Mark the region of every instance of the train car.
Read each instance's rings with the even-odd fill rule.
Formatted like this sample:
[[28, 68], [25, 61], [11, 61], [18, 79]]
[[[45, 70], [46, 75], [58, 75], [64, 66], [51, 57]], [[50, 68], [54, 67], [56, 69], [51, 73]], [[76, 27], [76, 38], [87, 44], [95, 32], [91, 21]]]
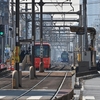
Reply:
[[[49, 69], [51, 66], [51, 51], [50, 44], [48, 43], [43, 43], [43, 59], [44, 69]], [[35, 65], [36, 69], [39, 69], [40, 63], [40, 43], [35, 43]]]
[[69, 62], [69, 56], [67, 52], [65, 51], [64, 50], [61, 54], [61, 58], [62, 62]]

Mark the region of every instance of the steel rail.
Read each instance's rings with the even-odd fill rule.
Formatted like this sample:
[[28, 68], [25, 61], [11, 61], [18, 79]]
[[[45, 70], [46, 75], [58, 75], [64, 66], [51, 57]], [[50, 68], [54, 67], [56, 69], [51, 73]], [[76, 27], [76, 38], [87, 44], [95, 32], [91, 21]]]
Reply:
[[[11, 83], [7, 84], [6, 86], [4, 86], [1, 88], [0, 89], [4, 89], [12, 84], [13, 83]], [[26, 75], [26, 76], [21, 79], [23, 79], [27, 77], [28, 76], [30, 75]]]
[[11, 76], [11, 72], [10, 75], [4, 76], [0, 78], [0, 80], [1, 80], [10, 76]]
[[6, 71], [2, 71], [0, 74], [0, 78], [2, 78], [4, 74], [9, 74], [11, 72], [8, 70]]
[[16, 100], [17, 100], [23, 96], [28, 93], [41, 83], [53, 72], [49, 72], [46, 76], [47, 77], [44, 77], [41, 81], [36, 84], [31, 88], [29, 89], [25, 92], [13, 99]]
[[31, 91], [37, 86], [45, 80], [53, 71], [49, 72], [46, 76], [47, 77], [45, 77], [40, 81], [31, 88], [29, 89], [25, 92], [18, 96], [13, 99], [16, 100], [17, 100]]
[[58, 71], [56, 70], [61, 70], [65, 67], [64, 66], [59, 69], [54, 69], [59, 67], [57, 66], [59, 65], [54, 64], [56, 65], [50, 69], [54, 71], [54, 70]]
[[64, 83], [67, 75], [67, 71], [59, 87], [53, 96], [50, 100], [52, 100], [56, 99], [57, 94], [58, 94]]

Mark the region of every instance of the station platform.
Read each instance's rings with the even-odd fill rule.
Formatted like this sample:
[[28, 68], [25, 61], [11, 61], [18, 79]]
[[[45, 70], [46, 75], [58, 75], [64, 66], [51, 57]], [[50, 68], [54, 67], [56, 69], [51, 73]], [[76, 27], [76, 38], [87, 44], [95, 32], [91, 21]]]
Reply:
[[[52, 97], [58, 89], [58, 87], [59, 87], [64, 76], [66, 72], [67, 71], [53, 71], [47, 79], [45, 80], [40, 84], [36, 86], [36, 84], [40, 82], [50, 71], [46, 71], [41, 73], [38, 71], [36, 71], [36, 74], [37, 78], [35, 78], [31, 80], [30, 81], [28, 74], [29, 76], [29, 71], [23, 71], [21, 76], [25, 78], [22, 78], [22, 87], [20, 87], [17, 89], [12, 89], [12, 85], [10, 85], [4, 89], [0, 89], [0, 100], [53, 100], [51, 99]], [[74, 90], [75, 77], [75, 73], [72, 71], [68, 71], [67, 74], [66, 78], [62, 86], [61, 87], [60, 91], [57, 93], [56, 98], [55, 100], [71, 100], [69, 99], [73, 98]], [[25, 94], [26, 91], [27, 91], [29, 92]], [[8, 79], [11, 80], [11, 78]]]

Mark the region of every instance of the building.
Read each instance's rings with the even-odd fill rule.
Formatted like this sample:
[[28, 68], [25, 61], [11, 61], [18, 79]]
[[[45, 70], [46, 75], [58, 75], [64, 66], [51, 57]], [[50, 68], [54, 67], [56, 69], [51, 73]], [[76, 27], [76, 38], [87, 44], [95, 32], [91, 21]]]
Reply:
[[[100, 21], [100, 0], [87, 0], [87, 25], [89, 26], [93, 26], [94, 27], [95, 26], [97, 22], [99, 23]], [[84, 5], [83, 4], [83, 0], [80, 0], [80, 4]], [[98, 19], [99, 21], [97, 21]]]

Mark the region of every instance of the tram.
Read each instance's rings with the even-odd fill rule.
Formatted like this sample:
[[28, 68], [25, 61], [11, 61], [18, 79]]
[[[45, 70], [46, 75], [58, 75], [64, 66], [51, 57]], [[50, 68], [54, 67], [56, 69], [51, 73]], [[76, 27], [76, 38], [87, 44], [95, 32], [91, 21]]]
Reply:
[[[43, 42], [43, 59], [44, 69], [49, 69], [51, 66], [51, 51], [50, 44], [45, 42]], [[41, 59], [40, 56], [40, 43], [38, 42], [39, 43], [35, 43], [35, 68], [38, 69], [39, 69]]]

